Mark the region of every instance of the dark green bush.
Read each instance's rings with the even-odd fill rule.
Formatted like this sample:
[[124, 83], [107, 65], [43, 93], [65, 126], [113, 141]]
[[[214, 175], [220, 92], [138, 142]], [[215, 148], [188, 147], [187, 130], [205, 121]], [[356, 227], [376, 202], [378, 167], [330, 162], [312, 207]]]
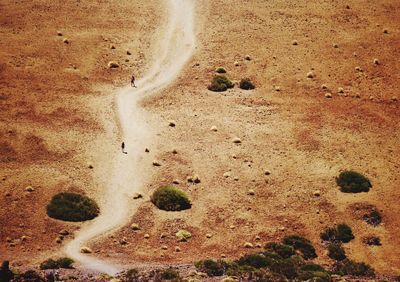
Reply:
[[171, 268], [170, 268], [163, 270], [161, 273], [161, 278], [164, 280], [176, 280], [174, 281], [180, 280], [180, 276], [179, 272], [175, 269]]
[[293, 279], [298, 276], [297, 270], [297, 266], [295, 262], [291, 259], [290, 258], [288, 259], [284, 259], [276, 261], [270, 266], [270, 270], [274, 272], [282, 275], [289, 279]]
[[60, 220], [76, 222], [90, 220], [96, 217], [99, 213], [99, 208], [95, 201], [85, 196], [79, 194], [66, 192], [63, 192], [55, 195], [47, 206], [47, 212], [48, 216]]
[[230, 88], [233, 88], [234, 86], [232, 82], [225, 76], [221, 75], [215, 75], [211, 83], [208, 87], [209, 90], [212, 91], [217, 92], [221, 92], [225, 91]]
[[131, 269], [129, 270], [125, 273], [124, 278], [125, 278], [124, 281], [131, 282], [135, 281], [139, 281], [140, 275], [139, 271], [136, 269]]
[[16, 282], [45, 282], [46, 280], [42, 278], [40, 274], [33, 270], [29, 270], [25, 272], [15, 276], [17, 277], [13, 280], [11, 281]]
[[328, 245], [328, 256], [333, 259], [337, 261], [341, 261], [347, 258], [344, 250], [341, 244], [336, 243], [332, 243]]
[[288, 258], [294, 255], [295, 253], [295, 251], [293, 247], [288, 245], [276, 243], [277, 242], [269, 242], [271, 243], [267, 243], [265, 247], [266, 250], [271, 251], [277, 254], [281, 257], [284, 258]]
[[368, 192], [372, 186], [370, 181], [368, 178], [361, 174], [357, 172], [353, 171], [343, 171], [345, 172], [341, 172], [339, 176], [337, 177], [336, 181], [339, 186], [341, 191], [347, 193], [353, 193]]
[[218, 67], [216, 70], [216, 72], [222, 74], [222, 73], [226, 73], [226, 72], [225, 68], [221, 67]]
[[320, 238], [325, 241], [336, 242], [341, 242], [346, 243], [350, 241], [355, 238], [352, 232], [352, 229], [346, 224], [340, 224], [335, 228], [328, 228], [323, 231], [320, 235]]
[[301, 271], [318, 272], [326, 272], [326, 270], [320, 265], [312, 263], [308, 264], [306, 264], [301, 266], [300, 269]]
[[376, 226], [380, 224], [382, 220], [382, 218], [378, 210], [373, 209], [370, 213], [363, 216], [363, 220], [367, 222], [367, 223], [371, 225]]
[[222, 261], [207, 260], [203, 260], [195, 263], [195, 267], [200, 271], [205, 273], [209, 276], [223, 276], [227, 267], [226, 263]]
[[265, 267], [270, 265], [271, 264], [271, 260], [262, 255], [258, 254], [248, 254], [243, 256], [238, 260], [238, 264], [242, 266], [247, 265], [258, 269], [259, 268]]
[[344, 275], [360, 276], [364, 276], [369, 277], [374, 276], [374, 270], [368, 265], [362, 262], [360, 263], [352, 261], [353, 260], [346, 259], [336, 264], [335, 268], [337, 272], [338, 272]]
[[241, 79], [241, 80], [239, 84], [239, 87], [244, 90], [251, 90], [255, 88], [255, 86], [251, 81], [249, 78], [245, 78]]
[[151, 197], [151, 202], [155, 205], [160, 209], [168, 211], [179, 211], [191, 208], [191, 203], [186, 194], [182, 191], [172, 186], [164, 186], [166, 187], [161, 187], [156, 190]]
[[380, 246], [382, 245], [379, 237], [375, 236], [368, 236], [370, 237], [363, 238], [363, 242], [368, 245], [373, 246]]
[[72, 265], [74, 261], [72, 259], [65, 257], [55, 260], [51, 259], [48, 259], [44, 261], [40, 264], [40, 269], [44, 270], [47, 269], [57, 269], [62, 268], [69, 269], [73, 268]]
[[305, 259], [312, 259], [317, 257], [317, 255], [315, 251], [315, 249], [310, 241], [300, 236], [296, 235], [292, 235], [284, 237], [283, 242], [285, 244], [291, 246], [296, 250], [300, 251]]

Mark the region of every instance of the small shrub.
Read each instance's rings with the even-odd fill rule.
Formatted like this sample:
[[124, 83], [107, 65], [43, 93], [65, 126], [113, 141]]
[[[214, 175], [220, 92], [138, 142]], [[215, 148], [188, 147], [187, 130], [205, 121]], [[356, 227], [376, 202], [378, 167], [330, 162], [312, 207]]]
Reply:
[[47, 207], [47, 212], [48, 216], [57, 219], [67, 221], [78, 222], [83, 221], [90, 220], [96, 217], [99, 213], [99, 208], [95, 201], [85, 196], [76, 193], [62, 192], [54, 196], [50, 202]]
[[11, 281], [16, 282], [28, 282], [26, 281], [33, 282], [43, 282], [47, 281], [40, 276], [36, 271], [32, 270], [29, 270], [25, 272], [16, 276], [17, 277], [13, 280]]
[[223, 276], [226, 269], [226, 264], [222, 261], [207, 260], [203, 260], [196, 263], [195, 262], [195, 267], [202, 272], [208, 273], [206, 274], [209, 276]]
[[124, 278], [129, 282], [134, 281], [138, 281], [140, 276], [140, 274], [138, 270], [136, 269], [131, 269], [129, 270], [125, 273]]
[[222, 74], [222, 73], [226, 73], [226, 72], [225, 68], [221, 67], [218, 67], [216, 70], [216, 72]]
[[352, 229], [346, 224], [339, 224], [336, 229], [331, 227], [326, 229], [320, 234], [320, 238], [325, 241], [336, 242], [341, 242], [346, 243], [350, 241], [355, 238], [352, 232]]
[[332, 243], [328, 245], [328, 256], [333, 259], [337, 261], [341, 261], [347, 258], [344, 250], [341, 244], [333, 243]]
[[245, 265], [253, 267], [258, 269], [259, 268], [265, 267], [271, 264], [271, 260], [270, 260], [264, 256], [259, 254], [248, 254], [243, 256], [238, 260], [238, 264], [242, 266]]
[[369, 236], [371, 237], [367, 237], [363, 239], [363, 242], [368, 245], [373, 246], [380, 246], [382, 245], [379, 237], [375, 236]]
[[74, 261], [72, 259], [65, 257], [55, 260], [51, 259], [48, 259], [40, 264], [40, 269], [44, 270], [47, 269], [56, 269], [63, 268], [68, 269], [72, 268], [72, 265]]
[[265, 247], [266, 250], [271, 251], [277, 254], [281, 257], [284, 258], [288, 258], [294, 255], [295, 253], [294, 248], [291, 246], [283, 244], [276, 243], [274, 242], [269, 242], [271, 243], [267, 243]]
[[270, 270], [274, 272], [282, 275], [289, 279], [293, 279], [298, 276], [297, 270], [297, 266], [293, 260], [289, 259], [283, 259], [273, 263], [270, 267]]
[[191, 204], [186, 194], [182, 191], [172, 186], [164, 186], [166, 187], [161, 187], [156, 190], [151, 197], [152, 203], [156, 205], [159, 209], [169, 211], [179, 211], [191, 208]]
[[377, 226], [381, 223], [382, 219], [382, 218], [378, 210], [373, 209], [370, 213], [363, 216], [363, 220], [369, 224], [375, 226]]
[[239, 84], [239, 87], [244, 90], [251, 90], [255, 88], [255, 86], [251, 81], [249, 78], [245, 78], [241, 79], [241, 80]]
[[362, 262], [361, 263], [355, 262], [351, 260], [346, 259], [335, 266], [336, 270], [344, 275], [361, 276], [366, 276], [366, 277], [370, 276], [374, 276], [374, 270], [368, 265]]
[[309, 263], [311, 264], [306, 264], [302, 266], [301, 266], [300, 270], [302, 271], [319, 272], [326, 272], [326, 270], [321, 266], [317, 264]]
[[175, 269], [171, 268], [170, 268], [163, 270], [161, 273], [161, 278], [164, 280], [176, 280], [174, 281], [180, 280], [180, 276], [179, 272]]
[[287, 236], [283, 239], [283, 243], [291, 246], [296, 250], [300, 251], [305, 259], [312, 259], [317, 257], [315, 250], [315, 249], [310, 241], [300, 236], [296, 235], [290, 235], [292, 236]]
[[368, 178], [361, 174], [357, 172], [353, 171], [345, 171], [340, 173], [339, 177], [337, 177], [336, 181], [339, 186], [341, 191], [347, 193], [353, 193], [368, 192], [372, 186], [370, 181]]
[[217, 92], [221, 92], [225, 91], [230, 88], [233, 88], [234, 86], [232, 82], [225, 76], [221, 75], [215, 75], [211, 83], [208, 87], [209, 90], [212, 91]]

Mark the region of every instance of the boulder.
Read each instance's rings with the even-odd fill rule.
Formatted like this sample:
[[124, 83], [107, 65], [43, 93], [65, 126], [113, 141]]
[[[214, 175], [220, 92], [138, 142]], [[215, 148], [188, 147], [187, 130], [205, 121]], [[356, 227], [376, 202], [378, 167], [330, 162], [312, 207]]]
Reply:
[[330, 93], [325, 93], [325, 98], [332, 98], [332, 94]]
[[109, 61], [111, 62], [108, 62], [108, 68], [119, 68], [120, 66], [117, 62], [113, 61]]
[[253, 244], [249, 242], [245, 242], [243, 246], [245, 248], [254, 248], [254, 245]]
[[298, 45], [298, 41], [297, 40], [293, 40], [292, 43], [292, 45], [297, 46]]
[[311, 71], [307, 73], [307, 78], [314, 78], [315, 76], [314, 72]]
[[132, 223], [131, 226], [130, 226], [133, 231], [137, 231], [140, 230], [140, 226], [136, 223]]
[[89, 254], [93, 252], [89, 247], [81, 247], [80, 250], [81, 253]]
[[178, 241], [182, 241], [184, 242], [188, 240], [192, 236], [190, 232], [186, 230], [182, 229], [178, 231], [175, 235]]
[[161, 166], [161, 163], [159, 161], [155, 160], [152, 162], [153, 166]]
[[217, 128], [214, 124], [210, 129], [210, 130], [215, 132], [219, 130]]
[[317, 190], [313, 192], [313, 195], [317, 197], [319, 197], [321, 195], [321, 191], [319, 190]]
[[232, 142], [236, 144], [240, 144], [242, 142], [240, 138], [236, 137], [235, 136], [232, 140]]

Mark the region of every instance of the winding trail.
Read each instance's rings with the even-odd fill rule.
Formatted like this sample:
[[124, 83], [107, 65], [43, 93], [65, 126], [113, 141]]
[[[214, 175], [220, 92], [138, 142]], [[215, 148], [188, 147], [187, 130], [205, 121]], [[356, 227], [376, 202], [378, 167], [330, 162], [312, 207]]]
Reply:
[[123, 139], [129, 152], [127, 155], [119, 153], [115, 158], [112, 178], [108, 179], [100, 216], [80, 229], [73, 240], [66, 245], [64, 250], [65, 254], [76, 261], [82, 268], [112, 274], [122, 271], [123, 267], [104, 260], [99, 259], [90, 254], [84, 254], [80, 252], [81, 247], [90, 241], [127, 224], [133, 212], [130, 203], [133, 194], [141, 190], [141, 177], [137, 171], [139, 167], [138, 159], [151, 137], [150, 131], [144, 119], [144, 113], [138, 104], [139, 100], [144, 97], [160, 91], [176, 79], [180, 72], [191, 57], [195, 49], [194, 14], [195, 0], [168, 0], [165, 5], [169, 15], [169, 20], [164, 37], [160, 42], [155, 61], [149, 71], [141, 80], [137, 81], [137, 88], [133, 89], [129, 85], [120, 90], [116, 98], [120, 124]]

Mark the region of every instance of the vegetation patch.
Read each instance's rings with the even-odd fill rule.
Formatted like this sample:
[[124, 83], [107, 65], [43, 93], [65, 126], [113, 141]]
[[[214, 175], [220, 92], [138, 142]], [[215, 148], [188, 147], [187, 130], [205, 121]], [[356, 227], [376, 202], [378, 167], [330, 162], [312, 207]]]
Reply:
[[367, 277], [371, 277], [374, 276], [374, 270], [368, 265], [362, 262], [361, 263], [352, 261], [352, 260], [347, 259], [340, 262], [338, 262], [335, 266], [335, 271], [342, 275], [363, 276]]
[[255, 85], [253, 84], [249, 78], [244, 78], [240, 80], [239, 87], [244, 90], [250, 90], [255, 89]]
[[200, 271], [205, 273], [209, 276], [221, 276], [225, 273], [227, 266], [225, 262], [220, 260], [219, 261], [209, 260], [203, 260], [195, 263], [195, 267]]
[[83, 221], [90, 220], [96, 217], [99, 213], [99, 208], [95, 201], [85, 196], [76, 193], [62, 192], [54, 196], [50, 202], [47, 207], [47, 212], [48, 216], [57, 219], [67, 221], [78, 222]]
[[373, 209], [369, 214], [365, 214], [362, 218], [363, 220], [369, 224], [374, 226], [378, 226], [381, 223], [382, 219], [382, 218], [378, 210]]
[[234, 87], [234, 84], [225, 76], [221, 75], [217, 75], [213, 77], [213, 78], [210, 85], [208, 86], [208, 90], [216, 92], [222, 92]]
[[328, 256], [333, 259], [337, 261], [341, 261], [347, 258], [344, 250], [341, 244], [339, 243], [330, 243], [328, 246]]
[[369, 179], [363, 175], [357, 172], [353, 171], [344, 171], [339, 174], [339, 175], [336, 179], [336, 181], [342, 192], [349, 193], [353, 193], [368, 192], [372, 186], [372, 185]]
[[191, 208], [191, 203], [187, 195], [182, 191], [178, 189], [173, 186], [164, 186], [166, 187], [161, 187], [156, 190], [151, 197], [152, 203], [162, 210], [169, 211], [179, 211]]
[[57, 269], [62, 268], [69, 269], [73, 268], [72, 265], [74, 261], [72, 259], [65, 257], [54, 260], [52, 259], [48, 259], [44, 261], [40, 264], [40, 269], [44, 270], [47, 269]]
[[271, 260], [264, 256], [265, 255], [257, 254], [248, 254], [243, 256], [238, 260], [238, 264], [242, 266], [249, 266], [255, 268], [260, 268], [265, 267], [271, 265]]
[[317, 257], [317, 255], [315, 251], [315, 249], [312, 244], [309, 240], [297, 235], [289, 235], [291, 236], [287, 236], [283, 239], [283, 243], [287, 245], [292, 246], [295, 250], [300, 251], [304, 259], [312, 259]]
[[288, 245], [276, 243], [277, 242], [271, 242], [266, 244], [265, 249], [272, 252], [276, 253], [278, 255], [283, 258], [288, 258], [294, 255], [295, 253], [295, 251], [293, 247]]
[[326, 229], [320, 234], [320, 238], [325, 241], [336, 242], [341, 242], [345, 243], [349, 242], [355, 238], [352, 232], [352, 229], [346, 224], [339, 224], [336, 228], [332, 228], [332, 227]]
[[366, 244], [370, 246], [380, 246], [382, 245], [381, 242], [380, 238], [376, 236], [371, 236], [363, 238], [363, 242]]

